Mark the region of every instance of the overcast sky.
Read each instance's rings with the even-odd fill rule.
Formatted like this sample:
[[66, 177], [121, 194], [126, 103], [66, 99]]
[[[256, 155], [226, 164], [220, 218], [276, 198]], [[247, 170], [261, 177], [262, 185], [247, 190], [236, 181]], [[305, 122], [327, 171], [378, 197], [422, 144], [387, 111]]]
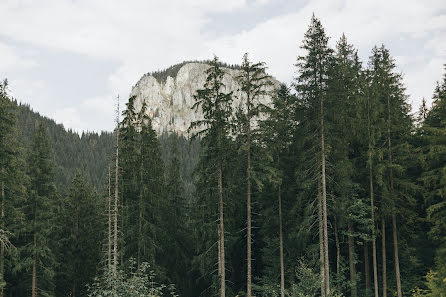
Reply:
[[296, 57], [303, 52], [299, 48], [313, 12], [322, 21], [333, 47], [344, 31], [349, 42], [355, 45], [365, 65], [374, 45], [386, 45], [395, 59], [398, 71], [403, 73], [409, 99], [416, 111], [423, 96], [430, 102], [436, 82], [442, 78], [443, 66], [446, 62], [446, 0], [373, 0], [369, 1], [349, 0], [312, 0], [302, 1], [280, 0], [152, 0], [0, 0], [0, 79], [8, 78], [12, 95], [20, 101], [30, 104], [33, 109], [77, 131], [92, 131], [111, 130], [113, 126], [114, 98], [119, 94], [121, 98], [127, 98], [131, 88], [144, 73], [165, 68], [185, 60], [210, 59], [214, 53], [227, 63], [240, 63], [243, 53], [249, 52], [253, 61], [266, 61], [271, 75], [288, 84], [294, 77]]

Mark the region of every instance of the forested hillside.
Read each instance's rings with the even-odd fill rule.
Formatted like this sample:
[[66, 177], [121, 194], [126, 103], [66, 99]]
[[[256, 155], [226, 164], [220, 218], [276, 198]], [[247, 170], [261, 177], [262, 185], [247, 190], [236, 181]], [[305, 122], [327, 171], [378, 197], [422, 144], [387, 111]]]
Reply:
[[107, 166], [112, 155], [113, 149], [113, 140], [112, 133], [105, 131], [101, 133], [89, 132], [84, 132], [80, 135], [73, 131], [65, 129], [61, 124], [57, 124], [52, 120], [32, 110], [30, 106], [14, 103], [18, 106], [15, 110], [16, 116], [18, 138], [24, 149], [28, 149], [31, 144], [32, 137], [39, 123], [43, 123], [47, 132], [47, 135], [51, 145], [52, 155], [52, 159], [55, 165], [55, 174], [56, 178], [55, 182], [59, 191], [65, 191], [77, 171], [82, 172], [94, 187], [102, 187], [106, 180], [107, 170]]
[[[357, 51], [344, 34], [332, 49], [321, 23], [314, 15], [300, 45], [304, 52], [295, 60], [295, 80], [291, 86], [283, 85], [270, 94], [270, 80], [265, 63], [251, 61], [247, 53], [242, 58], [237, 79], [246, 98], [238, 110], [232, 110], [233, 93], [227, 91], [223, 83], [224, 69], [216, 56], [210, 61], [205, 85], [196, 92], [194, 109], [201, 108], [205, 117], [191, 124], [190, 131], [198, 131], [190, 140], [175, 134], [157, 136], [147, 112], [149, 102], [144, 102], [140, 111], [135, 108], [135, 97], [131, 97], [117, 119], [114, 133], [87, 133], [80, 136], [12, 101], [8, 94], [6, 81], [0, 87], [0, 165], [1, 171], [0, 296], [208, 296], [321, 297], [339, 296], [416, 296], [441, 297], [446, 295], [446, 69], [433, 92], [432, 107], [423, 103], [419, 111], [412, 112], [402, 77], [388, 48], [383, 45], [374, 47], [367, 61], [360, 61]], [[272, 96], [272, 107], [258, 104], [262, 96]], [[162, 80], [169, 71], [158, 74]]]

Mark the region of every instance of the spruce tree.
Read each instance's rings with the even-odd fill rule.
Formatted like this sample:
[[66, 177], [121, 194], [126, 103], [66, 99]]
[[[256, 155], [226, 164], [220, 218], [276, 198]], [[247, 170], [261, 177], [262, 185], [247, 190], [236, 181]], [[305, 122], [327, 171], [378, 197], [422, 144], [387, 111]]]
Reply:
[[306, 55], [298, 57], [297, 66], [297, 71], [298, 75], [295, 84], [296, 90], [306, 109], [305, 114], [305, 118], [308, 122], [309, 129], [318, 131], [319, 143], [315, 144], [318, 149], [314, 159], [316, 166], [319, 170], [317, 187], [321, 189], [319, 202], [321, 217], [319, 217], [321, 230], [319, 231], [322, 235], [322, 243], [320, 248], [321, 260], [321, 266], [323, 269], [321, 292], [321, 296], [329, 296], [330, 292], [329, 256], [328, 243], [328, 219], [327, 196], [326, 159], [326, 110], [323, 105], [327, 99], [328, 83], [333, 50], [328, 47], [328, 39], [322, 26], [320, 21], [313, 15], [301, 48], [305, 50]]
[[[203, 89], [199, 89], [194, 97], [196, 101], [192, 108], [195, 109], [201, 108], [204, 118], [203, 120], [192, 122], [189, 130], [194, 131], [196, 136], [202, 137], [202, 144], [204, 147], [204, 155], [201, 160], [206, 160], [207, 166], [211, 170], [212, 176], [217, 183], [218, 203], [218, 217], [219, 225], [217, 229], [218, 239], [218, 272], [220, 280], [220, 296], [225, 297], [225, 283], [226, 279], [225, 256], [225, 237], [224, 220], [223, 173], [224, 167], [227, 161], [226, 150], [230, 128], [230, 118], [232, 114], [232, 92], [226, 93], [223, 78], [225, 73], [219, 64], [218, 58], [215, 56], [213, 60], [210, 64], [211, 67], [206, 70], [206, 81]], [[213, 186], [216, 183], [212, 182]]]
[[19, 269], [31, 270], [31, 275], [30, 287], [32, 297], [37, 297], [38, 295], [51, 296], [54, 294], [54, 269], [56, 264], [56, 260], [53, 240], [55, 223], [54, 218], [55, 202], [58, 196], [54, 183], [54, 166], [52, 162], [51, 151], [43, 122], [39, 122], [32, 140], [32, 145], [28, 154], [28, 167], [27, 169], [29, 180], [27, 195], [27, 199], [24, 206], [24, 211], [26, 218], [26, 224], [22, 233], [26, 240], [26, 244], [20, 248], [22, 262], [19, 266]]
[[92, 282], [95, 276], [96, 270], [101, 259], [101, 247], [98, 243], [102, 238], [102, 225], [103, 221], [102, 216], [103, 205], [100, 201], [97, 192], [91, 188], [85, 180], [84, 176], [78, 172], [74, 178], [66, 196], [62, 198], [60, 203], [57, 217], [60, 225], [60, 230], [58, 238], [60, 245], [58, 254], [60, 261], [64, 265], [59, 265], [56, 277], [56, 283], [57, 295], [81, 296], [85, 296], [87, 292], [86, 285]]
[[412, 221], [414, 203], [413, 194], [416, 187], [408, 175], [408, 169], [410, 165], [412, 148], [408, 140], [411, 136], [414, 128], [409, 106], [402, 81], [402, 76], [395, 71], [396, 66], [387, 49], [382, 45], [380, 48], [374, 48], [370, 63], [371, 87], [374, 91], [374, 95], [379, 100], [379, 104], [384, 108], [383, 113], [385, 122], [378, 145], [381, 149], [381, 163], [377, 169], [383, 173], [378, 181], [382, 192], [381, 211], [382, 228], [383, 288], [383, 295], [386, 295], [386, 243], [385, 239], [386, 221], [390, 217], [393, 243], [393, 260], [395, 275], [397, 296], [402, 296], [403, 289], [401, 283], [400, 254], [398, 237], [400, 232], [399, 227], [406, 225], [397, 223], [398, 215], [402, 221]]
[[247, 231], [247, 297], [252, 297], [252, 269], [251, 265], [252, 257], [252, 248], [251, 250], [252, 238], [251, 200], [252, 193], [251, 186], [252, 180], [252, 166], [251, 162], [252, 158], [252, 137], [253, 121], [259, 113], [259, 100], [266, 95], [268, 91], [267, 87], [271, 85], [270, 77], [265, 72], [266, 68], [264, 62], [253, 63], [249, 61], [247, 52], [245, 53], [237, 80], [241, 87], [241, 91], [245, 96], [244, 108], [246, 113], [246, 148], [245, 148], [247, 156], [247, 175], [246, 179], [247, 185], [247, 223], [246, 227]]
[[283, 223], [282, 191], [286, 184], [284, 184], [284, 174], [283, 165], [281, 164], [283, 155], [287, 154], [290, 146], [293, 140], [293, 133], [297, 124], [295, 120], [296, 98], [290, 92], [289, 88], [285, 85], [281, 85], [277, 92], [272, 98], [272, 107], [266, 106], [263, 108], [267, 118], [260, 123], [260, 133], [267, 150], [272, 157], [272, 166], [274, 170], [271, 176], [271, 182], [277, 194], [279, 230], [279, 255], [280, 277], [280, 293], [281, 297], [285, 297], [285, 271], [284, 248]]
[[178, 292], [182, 294], [186, 294], [185, 290], [192, 283], [189, 279], [189, 271], [190, 261], [189, 256], [192, 252], [191, 248], [192, 244], [189, 232], [189, 226], [188, 215], [190, 211], [189, 206], [186, 200], [184, 183], [181, 171], [181, 162], [178, 145], [178, 135], [174, 134], [172, 138], [168, 163], [166, 169], [166, 198], [163, 209], [164, 219], [163, 230], [166, 235], [163, 241], [165, 247], [163, 251], [164, 265], [167, 269], [167, 274], [172, 283], [176, 284]]
[[431, 225], [429, 233], [430, 237], [434, 240], [437, 245], [435, 256], [435, 267], [426, 277], [427, 281], [427, 285], [430, 291], [426, 296], [441, 296], [442, 292], [446, 292], [446, 284], [443, 279], [446, 279], [446, 211], [446, 181], [444, 177], [446, 176], [446, 74], [444, 74], [443, 79], [435, 88], [432, 107], [427, 113], [421, 129], [423, 130], [422, 136], [425, 144], [423, 151], [424, 162], [423, 166], [424, 171], [421, 178], [424, 188], [424, 197], [427, 207], [427, 218]]
[[163, 232], [162, 228], [164, 219], [168, 217], [164, 212], [163, 206], [166, 202], [165, 197], [164, 168], [164, 164], [161, 155], [161, 150], [159, 141], [153, 128], [151, 118], [147, 115], [145, 102], [143, 102], [142, 107], [137, 116], [138, 133], [137, 150], [137, 156], [139, 160], [139, 164], [137, 167], [138, 176], [137, 187], [139, 190], [139, 197], [137, 205], [135, 209], [138, 215], [137, 232], [133, 233], [138, 239], [139, 246], [138, 253], [140, 259], [140, 263], [147, 262], [152, 265], [152, 269], [159, 270], [157, 263], [163, 263], [157, 260], [157, 254], [161, 254], [167, 244], [161, 240]]
[[13, 255], [14, 249], [9, 249], [14, 245], [20, 244], [17, 240], [17, 236], [23, 226], [23, 214], [21, 208], [25, 198], [25, 192], [24, 183], [26, 179], [24, 170], [21, 168], [25, 167], [20, 145], [18, 139], [16, 116], [16, 105], [12, 102], [8, 93], [8, 83], [5, 79], [0, 85], [0, 197], [1, 201], [0, 226], [0, 296], [6, 296], [11, 291], [11, 285], [17, 277], [9, 268], [14, 267], [15, 263]]
[[138, 249], [142, 235], [138, 234], [139, 218], [138, 204], [140, 199], [140, 194], [139, 187], [140, 181], [138, 177], [140, 169], [141, 161], [138, 157], [138, 143], [137, 120], [137, 113], [135, 107], [135, 98], [133, 95], [126, 104], [126, 108], [122, 113], [123, 118], [120, 124], [119, 134], [120, 154], [120, 164], [119, 169], [121, 190], [120, 191], [121, 202], [122, 207], [121, 212], [121, 223], [122, 221], [121, 232], [122, 236], [120, 241], [121, 245], [121, 258], [124, 257], [127, 259], [134, 256], [139, 262]]
[[334, 228], [336, 247], [336, 284], [339, 290], [344, 290], [344, 277], [340, 271], [341, 261], [341, 247], [340, 236], [347, 236], [351, 296], [358, 296], [357, 281], [357, 265], [356, 242], [364, 244], [367, 255], [367, 244], [370, 222], [368, 218], [368, 209], [366, 203], [362, 200], [363, 191], [361, 183], [363, 176], [358, 177], [359, 166], [363, 167], [361, 149], [357, 147], [362, 143], [364, 124], [360, 115], [364, 84], [361, 66], [357, 52], [352, 45], [348, 43], [346, 38], [343, 34], [337, 43], [329, 80], [329, 100], [327, 100], [327, 122], [331, 123], [327, 131], [331, 138], [329, 144], [330, 151], [327, 155], [330, 165], [326, 171], [333, 181], [328, 187], [333, 200]]

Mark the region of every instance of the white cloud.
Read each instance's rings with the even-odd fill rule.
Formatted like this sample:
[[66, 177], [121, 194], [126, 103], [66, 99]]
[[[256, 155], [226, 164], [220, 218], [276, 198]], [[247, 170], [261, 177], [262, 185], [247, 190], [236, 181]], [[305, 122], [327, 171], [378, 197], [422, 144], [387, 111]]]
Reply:
[[[244, 52], [250, 52], [253, 60], [259, 60], [266, 61], [270, 68], [271, 73], [281, 80], [287, 82], [292, 80], [295, 69], [294, 64], [297, 56], [303, 53], [299, 47], [313, 12], [321, 19], [322, 23], [331, 38], [330, 42], [333, 47], [337, 39], [345, 32], [350, 43], [354, 44], [359, 50], [361, 57], [367, 58], [373, 46], [383, 43], [389, 48], [389, 44], [397, 43], [398, 38], [404, 37], [408, 40], [403, 41], [407, 46], [420, 48], [419, 43], [427, 39], [426, 51], [417, 54], [422, 56], [422, 60], [428, 61], [427, 67], [420, 63], [414, 67], [406, 67], [405, 77], [415, 104], [419, 104], [421, 100], [420, 95], [430, 98], [431, 88], [436, 79], [440, 79], [442, 68], [445, 58], [446, 22], [444, 22], [446, 5], [446, 1], [428, 1], [429, 5], [424, 1], [408, 0], [403, 3], [396, 1], [381, 0], [371, 1], [341, 0], [330, 1], [312, 0], [301, 10], [272, 18], [256, 25], [253, 29], [233, 35], [223, 36], [207, 42], [208, 52], [215, 52], [220, 55], [223, 60], [233, 63], [240, 62]], [[396, 53], [398, 62], [402, 62], [397, 68], [413, 63], [409, 52]], [[391, 55], [395, 53], [390, 46]]]
[[80, 115], [77, 109], [75, 108], [69, 107], [65, 107], [67, 108], [61, 108], [56, 110], [52, 116], [52, 120], [53, 118], [57, 123], [61, 123], [63, 124], [65, 128], [73, 128], [78, 131], [87, 130], [88, 130], [88, 126], [86, 125], [85, 121], [82, 120]]
[[[446, 2], [442, 0], [419, 1], [415, 0], [398, 1], [388, 0], [359, 1], [355, 0], [309, 0], [303, 8], [280, 15], [271, 16], [248, 30], [240, 30], [235, 34], [206, 34], [206, 26], [212, 22], [212, 14], [227, 15], [227, 22], [231, 22], [231, 13], [248, 9], [250, 5], [258, 7], [279, 3], [269, 0], [197, 0], [185, 1], [181, 0], [163, 1], [131, 0], [127, 1], [109, 0], [39, 0], [10, 0], [0, 2], [0, 36], [30, 45], [23, 58], [9, 43], [0, 43], [0, 73], [22, 67], [36, 67], [38, 60], [33, 60], [40, 50], [66, 51], [112, 62], [118, 65], [108, 77], [108, 89], [100, 96], [86, 96], [81, 107], [87, 114], [92, 112], [101, 113], [104, 118], [113, 113], [114, 105], [106, 103], [118, 94], [126, 100], [132, 86], [146, 72], [164, 68], [184, 60], [210, 58], [214, 52], [224, 61], [231, 63], [240, 63], [243, 53], [249, 52], [252, 60], [266, 61], [270, 72], [280, 80], [289, 83], [294, 75], [296, 57], [303, 52], [299, 48], [313, 12], [321, 19], [333, 46], [342, 33], [357, 47], [362, 58], [366, 60], [373, 45], [386, 44], [396, 58], [399, 69], [403, 70], [409, 93], [416, 102], [423, 97], [430, 98], [435, 81], [441, 78], [442, 66], [446, 59]], [[77, 130], [97, 125], [96, 118], [89, 119], [88, 124], [81, 121], [86, 115], [68, 107], [58, 111], [74, 117], [70, 123], [77, 126]], [[29, 90], [51, 88], [51, 82], [42, 81]], [[41, 108], [46, 98], [38, 98], [43, 103], [35, 108]], [[29, 86], [33, 82], [23, 82], [22, 86]]]
[[19, 56], [16, 50], [12, 47], [4, 43], [0, 43], [0, 75], [5, 73], [12, 68], [18, 68], [16, 67], [25, 68], [31, 68], [37, 66], [37, 62], [33, 60], [24, 58]]

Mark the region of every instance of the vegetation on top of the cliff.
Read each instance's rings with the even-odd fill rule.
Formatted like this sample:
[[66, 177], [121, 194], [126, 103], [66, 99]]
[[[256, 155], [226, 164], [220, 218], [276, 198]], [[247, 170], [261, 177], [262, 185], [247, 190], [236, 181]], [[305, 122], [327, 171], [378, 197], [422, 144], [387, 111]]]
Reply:
[[[176, 77], [177, 74], [182, 67], [187, 64], [192, 63], [210, 64], [211, 60], [195, 60], [191, 61], [184, 61], [182, 62], [169, 67], [163, 70], [158, 70], [153, 72], [149, 72], [145, 75], [151, 75], [160, 83], [165, 83], [167, 79], [168, 76], [172, 77]], [[232, 69], [239, 70], [241, 66], [234, 64], [228, 64], [223, 62], [219, 62], [219, 66]]]

